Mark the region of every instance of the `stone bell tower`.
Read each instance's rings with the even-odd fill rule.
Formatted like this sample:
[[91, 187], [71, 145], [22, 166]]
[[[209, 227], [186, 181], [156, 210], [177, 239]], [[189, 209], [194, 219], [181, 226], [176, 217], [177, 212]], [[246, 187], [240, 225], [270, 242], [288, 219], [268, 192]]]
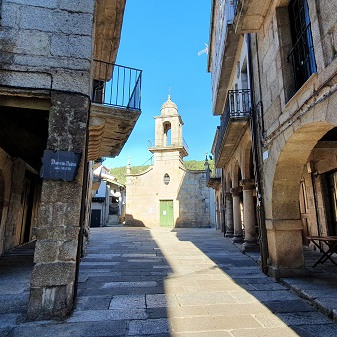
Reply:
[[150, 147], [148, 150], [154, 154], [154, 163], [161, 161], [177, 161], [182, 163], [184, 157], [188, 155], [187, 146], [183, 139], [183, 134], [182, 130], [183, 122], [180, 115], [178, 113], [178, 109], [175, 103], [171, 101], [171, 97], [169, 94], [167, 101], [162, 104], [160, 116], [155, 116], [155, 139], [154, 146]]

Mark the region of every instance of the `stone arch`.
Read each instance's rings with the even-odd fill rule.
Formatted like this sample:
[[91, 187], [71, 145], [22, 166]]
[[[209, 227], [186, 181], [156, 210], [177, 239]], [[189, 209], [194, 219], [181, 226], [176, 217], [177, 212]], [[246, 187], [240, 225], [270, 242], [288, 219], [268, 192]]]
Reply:
[[232, 186], [232, 173], [231, 166], [229, 165], [223, 170], [225, 170], [223, 174], [225, 183], [224, 194], [224, 205], [225, 209], [224, 218], [224, 226], [225, 236], [228, 237], [233, 237], [234, 230], [233, 215], [233, 201], [231, 191], [230, 193]]
[[216, 198], [216, 220], [215, 218], [216, 222], [216, 228], [219, 229], [220, 227], [220, 200], [219, 195], [217, 195]]
[[232, 183], [232, 187], [238, 187], [239, 185], [239, 183], [242, 178], [242, 172], [239, 161], [237, 160], [235, 160], [232, 165], [231, 176]]
[[224, 175], [225, 177], [225, 191], [228, 192], [229, 192], [229, 191], [232, 186], [232, 179], [231, 170], [229, 169], [228, 171], [227, 169]]
[[[315, 121], [312, 120], [306, 123], [300, 120], [282, 133], [275, 139], [269, 152], [269, 156], [265, 169], [265, 191], [266, 221], [269, 251], [270, 260], [272, 265], [270, 268], [270, 274], [277, 278], [296, 274], [304, 272], [304, 261], [302, 241], [302, 231], [303, 227], [300, 218], [299, 198], [300, 192], [300, 182], [304, 167], [313, 149], [319, 140], [330, 130], [334, 127], [333, 123], [323, 119]], [[317, 116], [317, 119], [322, 118], [322, 116]]]
[[243, 144], [242, 150], [243, 149], [241, 157], [242, 177], [244, 179], [253, 179], [252, 172], [252, 142], [250, 138]]
[[335, 126], [327, 122], [314, 122], [302, 126], [292, 133], [285, 143], [282, 149], [279, 150], [278, 160], [275, 164], [274, 173], [270, 192], [272, 197], [271, 214], [272, 219], [299, 219], [299, 197], [300, 181], [304, 166], [308, 159], [312, 150], [320, 139], [330, 130]]

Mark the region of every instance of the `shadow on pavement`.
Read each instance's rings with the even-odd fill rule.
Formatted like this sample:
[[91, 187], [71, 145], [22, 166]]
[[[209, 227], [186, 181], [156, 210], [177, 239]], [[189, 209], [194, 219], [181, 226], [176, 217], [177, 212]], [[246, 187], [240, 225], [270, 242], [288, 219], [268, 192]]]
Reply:
[[[223, 237], [222, 233], [217, 232], [213, 229], [210, 230], [204, 229], [204, 235], [200, 235], [197, 230], [173, 229], [180, 241], [188, 241], [192, 243], [209, 258], [215, 263], [214, 268], [221, 270], [233, 280], [238, 285], [244, 289], [273, 313], [289, 327], [300, 336], [337, 336], [337, 324], [317, 310], [307, 301], [301, 298], [288, 288], [263, 273], [257, 265], [256, 253], [253, 258], [240, 252], [238, 247], [232, 243], [230, 238]], [[315, 276], [311, 278], [297, 278], [298, 286], [304, 283], [310, 284], [318, 280]], [[333, 300], [337, 297], [337, 288], [334, 284], [334, 288], [330, 295]], [[322, 268], [320, 273], [317, 269], [314, 271], [322, 276]], [[249, 298], [247, 298], [247, 307], [249, 304]], [[333, 289], [325, 288], [328, 292]], [[288, 278], [286, 281], [290, 282]]]

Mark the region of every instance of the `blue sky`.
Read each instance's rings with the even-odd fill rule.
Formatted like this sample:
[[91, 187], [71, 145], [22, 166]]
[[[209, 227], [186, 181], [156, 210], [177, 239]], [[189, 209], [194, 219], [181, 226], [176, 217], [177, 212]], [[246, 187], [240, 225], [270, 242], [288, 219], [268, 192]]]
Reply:
[[204, 42], [208, 44], [209, 36], [210, 0], [195, 1], [191, 0], [127, 0], [120, 45], [116, 63], [143, 70], [142, 87], [142, 113], [134, 129], [119, 156], [105, 161], [104, 165], [108, 167], [116, 167], [125, 166], [130, 156], [132, 166], [142, 165], [151, 158], [151, 153], [147, 150], [148, 140], [154, 140], [154, 116], [160, 115], [161, 106], [167, 98], [170, 86], [172, 101], [178, 105], [178, 112], [184, 121], [183, 136], [189, 147], [189, 156], [184, 160], [204, 160], [206, 151], [210, 151], [216, 128], [219, 123], [218, 117], [212, 116], [211, 97], [211, 82], [210, 75], [207, 71], [207, 54], [197, 56], [197, 52], [205, 48]]

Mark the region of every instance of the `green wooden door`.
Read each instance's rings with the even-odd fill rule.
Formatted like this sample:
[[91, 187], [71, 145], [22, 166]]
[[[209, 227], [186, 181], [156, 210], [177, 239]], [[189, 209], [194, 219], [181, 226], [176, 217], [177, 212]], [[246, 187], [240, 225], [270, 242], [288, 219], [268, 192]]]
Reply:
[[160, 226], [163, 227], [173, 227], [173, 200], [160, 200]]

